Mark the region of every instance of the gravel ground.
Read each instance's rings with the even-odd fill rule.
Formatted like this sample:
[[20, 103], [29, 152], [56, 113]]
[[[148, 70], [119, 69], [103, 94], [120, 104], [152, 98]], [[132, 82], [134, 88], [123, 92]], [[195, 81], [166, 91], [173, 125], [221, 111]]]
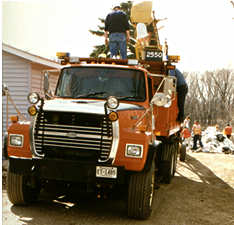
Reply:
[[[74, 203], [68, 201], [64, 199], [54, 199], [47, 196], [42, 196], [38, 203], [25, 207], [13, 206], [8, 200], [4, 184], [6, 171], [3, 169], [2, 217], [3, 225], [92, 225], [113, 225], [117, 224], [128, 225], [142, 224], [147, 225], [225, 225], [234, 225], [234, 155], [207, 153], [195, 153], [189, 152], [187, 156], [186, 162], [178, 162], [177, 172], [170, 185], [161, 185], [156, 192], [154, 203], [154, 209], [151, 217], [147, 220], [135, 220], [127, 218], [126, 213], [126, 205], [124, 201], [120, 199], [113, 199], [99, 200], [91, 199]], [[6, 168], [6, 162], [4, 162], [4, 168]]]

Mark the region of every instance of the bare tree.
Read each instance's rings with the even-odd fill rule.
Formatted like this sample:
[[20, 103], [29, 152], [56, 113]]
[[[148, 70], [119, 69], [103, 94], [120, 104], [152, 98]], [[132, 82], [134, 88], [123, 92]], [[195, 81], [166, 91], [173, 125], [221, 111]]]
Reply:
[[234, 71], [226, 69], [222, 69], [211, 72], [199, 73], [185, 73], [189, 88], [189, 92], [187, 96], [186, 101], [185, 113], [190, 115], [193, 120], [200, 120], [203, 125], [213, 125], [221, 121], [222, 125], [228, 121], [231, 121], [233, 117], [234, 107]]

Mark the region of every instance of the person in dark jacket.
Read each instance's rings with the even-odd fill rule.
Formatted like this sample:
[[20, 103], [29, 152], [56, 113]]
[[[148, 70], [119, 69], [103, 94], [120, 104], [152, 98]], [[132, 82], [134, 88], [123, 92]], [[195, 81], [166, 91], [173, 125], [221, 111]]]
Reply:
[[106, 18], [105, 21], [105, 40], [106, 46], [108, 43], [108, 36], [109, 38], [109, 45], [111, 56], [111, 58], [116, 57], [120, 51], [120, 55], [122, 59], [126, 59], [127, 57], [127, 42], [129, 41], [130, 37], [129, 28], [129, 24], [127, 16], [124, 12], [120, 10], [120, 6], [116, 6], [113, 8], [113, 12], [109, 13]]
[[179, 122], [183, 122], [184, 120], [184, 109], [185, 99], [188, 92], [188, 86], [184, 77], [182, 73], [177, 69], [173, 70], [171, 70], [169, 71], [169, 75], [174, 76], [177, 78], [177, 95], [178, 107], [179, 111], [177, 119]]

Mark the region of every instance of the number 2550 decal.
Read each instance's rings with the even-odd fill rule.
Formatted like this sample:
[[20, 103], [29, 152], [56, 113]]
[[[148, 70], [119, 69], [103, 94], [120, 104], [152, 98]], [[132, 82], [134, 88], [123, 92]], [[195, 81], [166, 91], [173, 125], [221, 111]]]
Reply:
[[163, 54], [162, 56], [162, 52], [151, 51], [147, 51], [146, 53], [146, 57], [149, 58], [162, 58]]

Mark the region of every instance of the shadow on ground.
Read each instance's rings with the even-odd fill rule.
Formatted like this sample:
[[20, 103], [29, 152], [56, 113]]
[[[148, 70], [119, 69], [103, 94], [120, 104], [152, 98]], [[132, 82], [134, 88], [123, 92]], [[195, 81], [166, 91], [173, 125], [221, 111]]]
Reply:
[[167, 185], [163, 185], [157, 190], [154, 199], [154, 209], [150, 218], [146, 221], [138, 220], [134, 220], [127, 218], [126, 211], [127, 206], [125, 201], [118, 194], [114, 199], [98, 200], [91, 198], [75, 202], [70, 201], [65, 197], [55, 199], [48, 195], [42, 196], [38, 203], [26, 207], [10, 206], [9, 211], [18, 217], [19, 224], [30, 225], [40, 225], [38, 224], [49, 225], [53, 224], [60, 225], [84, 225], [97, 224], [110, 225], [121, 224], [125, 225], [138, 224], [151, 225], [155, 224], [164, 225], [188, 225], [192, 224], [201, 225], [229, 225], [234, 224], [234, 191], [232, 187], [214, 174], [211, 169], [207, 167], [191, 155], [187, 155], [187, 162], [178, 162], [178, 171], [171, 184]]

